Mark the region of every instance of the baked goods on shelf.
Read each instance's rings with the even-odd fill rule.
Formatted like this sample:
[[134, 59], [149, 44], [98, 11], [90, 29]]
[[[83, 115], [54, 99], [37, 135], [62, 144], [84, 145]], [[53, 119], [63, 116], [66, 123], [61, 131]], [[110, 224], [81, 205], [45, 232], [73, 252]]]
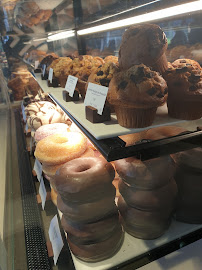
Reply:
[[114, 170], [112, 165], [102, 158], [88, 157], [83, 158], [78, 158], [68, 162], [61, 167], [59, 169], [53, 178], [58, 191], [62, 197], [67, 201], [74, 202], [86, 203], [104, 197], [108, 194], [111, 194], [112, 184], [115, 174]]
[[165, 53], [167, 48], [167, 40], [165, 34], [158, 25], [150, 24], [141, 24], [139, 25], [131, 26], [123, 35], [121, 45], [119, 51], [119, 61], [120, 69], [126, 70], [135, 65], [144, 64], [148, 66], [154, 68], [152, 69], [162, 73], [166, 70], [168, 66], [166, 57]]
[[25, 95], [29, 94], [33, 95], [35, 97], [40, 89], [40, 87], [38, 83], [32, 75], [28, 72], [20, 71], [22, 72], [14, 72], [13, 75], [14, 78], [9, 81], [8, 82], [8, 86], [13, 92], [14, 96], [14, 100], [22, 100]]
[[35, 114], [33, 114], [27, 118], [27, 123], [29, 127], [30, 128], [35, 131], [41, 126], [48, 124], [56, 123], [60, 123], [61, 121], [61, 115], [57, 110], [53, 110], [47, 109], [47, 111], [45, 113], [40, 111]]
[[35, 141], [38, 142], [46, 137], [50, 136], [51, 135], [60, 133], [63, 134], [67, 133], [68, 131], [69, 126], [63, 123], [53, 123], [55, 124], [50, 124], [44, 125], [38, 128], [35, 134]]
[[54, 134], [47, 137], [43, 139], [39, 142], [37, 144], [35, 152], [35, 156], [42, 164], [51, 165], [56, 165], [64, 163], [70, 160], [78, 157], [86, 151], [87, 145], [86, 138], [80, 133], [73, 132], [69, 132], [66, 134]]
[[29, 1], [31, 2], [23, 2], [18, 8], [18, 14], [16, 18], [17, 22], [28, 27], [31, 27], [40, 23], [46, 22], [52, 15], [52, 10], [44, 10], [40, 9], [38, 5], [33, 1]]
[[167, 85], [164, 79], [157, 72], [153, 71], [148, 67], [142, 64], [140, 65], [133, 66], [127, 70], [121, 71], [114, 74], [112, 80], [110, 81], [108, 94], [107, 99], [111, 105], [113, 105], [115, 110], [118, 122], [122, 126], [132, 128], [138, 128], [145, 127], [151, 125], [155, 117], [156, 113], [157, 107], [162, 106], [166, 101], [168, 93], [167, 89]]
[[[194, 149], [183, 151], [171, 155], [176, 165], [176, 171], [174, 175], [175, 180], [178, 188], [178, 193], [176, 202], [175, 217], [178, 221], [189, 223], [202, 223], [202, 215], [199, 209], [202, 204], [201, 191], [202, 167], [201, 163], [202, 155], [202, 148], [194, 148]], [[156, 140], [181, 134], [187, 133], [188, 131], [182, 127], [172, 126], [168, 126], [166, 127], [162, 127], [150, 129], [144, 133], [142, 138]], [[167, 174], [169, 172], [166, 170]]]
[[186, 60], [177, 60], [173, 63], [173, 67], [170, 68], [165, 72], [164, 77], [166, 79], [168, 86], [168, 98], [167, 102], [168, 108], [168, 113], [171, 117], [179, 119], [191, 120], [198, 119], [202, 117], [202, 90], [201, 92], [202, 86], [202, 71], [199, 64], [192, 60]]
[[56, 106], [52, 103], [47, 101], [39, 101], [37, 102], [33, 102], [29, 104], [25, 107], [25, 115], [28, 117], [34, 114], [35, 115], [39, 112], [41, 112], [45, 114], [47, 111], [56, 110]]
[[[116, 191], [112, 184], [115, 173], [112, 165], [102, 158], [96, 157], [82, 157], [73, 159], [61, 166], [52, 178], [52, 182], [56, 188], [58, 193], [58, 208], [63, 214], [62, 224], [65, 230], [68, 234], [67, 240], [74, 255], [80, 259], [85, 261], [94, 262], [110, 257], [119, 249], [123, 240], [123, 234], [122, 229], [118, 221], [118, 211], [115, 202], [115, 197]], [[108, 248], [106, 253], [103, 248]]]

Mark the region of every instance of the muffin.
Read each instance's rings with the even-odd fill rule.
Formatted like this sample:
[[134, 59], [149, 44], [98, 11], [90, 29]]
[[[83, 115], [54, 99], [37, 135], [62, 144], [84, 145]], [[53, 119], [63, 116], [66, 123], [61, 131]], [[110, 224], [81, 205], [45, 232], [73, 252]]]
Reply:
[[201, 68], [200, 64], [196, 61], [191, 59], [178, 59], [176, 60], [172, 63], [172, 66], [175, 68], [180, 68], [191, 65], [193, 66], [193, 68], [197, 69], [201, 69]]
[[138, 65], [142, 63], [153, 68], [153, 69], [162, 73], [167, 69], [167, 61], [166, 57], [165, 52], [167, 48], [167, 40], [165, 34], [158, 25], [148, 24], [141, 25], [136, 25], [129, 28], [123, 35], [123, 36], [119, 52], [119, 61], [120, 69], [126, 70], [134, 65]]
[[148, 67], [143, 64], [139, 65], [136, 65], [132, 67], [125, 71], [122, 71], [115, 73], [109, 85], [109, 89], [107, 98], [110, 104], [114, 106], [115, 112], [116, 113], [118, 122], [121, 126], [129, 128], [140, 128], [145, 127], [151, 125], [155, 117], [157, 107], [162, 106], [165, 102], [167, 98], [167, 85], [164, 79], [160, 76], [158, 72], [153, 71]]
[[117, 66], [118, 64], [118, 57], [116, 56], [108, 55], [110, 56], [106, 56], [104, 59], [105, 63], [112, 62], [116, 64]]
[[202, 70], [198, 68], [196, 62], [192, 60], [193, 64], [189, 63], [179, 63], [179, 59], [172, 64], [176, 66], [176, 69], [174, 66], [169, 68], [164, 75], [168, 85], [168, 99], [167, 103], [168, 109], [168, 113], [171, 117], [179, 119], [188, 120], [193, 120], [198, 119], [202, 117]]
[[67, 78], [69, 74], [69, 65], [71, 64], [72, 60], [70, 57], [60, 57], [58, 62], [54, 65], [53, 72], [54, 70], [54, 76], [59, 80], [60, 86], [64, 88], [67, 80]]
[[86, 83], [89, 77], [93, 70], [94, 69], [103, 64], [104, 64], [104, 60], [103, 59], [99, 57], [95, 57], [88, 55], [82, 55], [84, 56], [80, 56], [72, 61], [72, 64], [70, 74], [77, 77], [78, 78], [77, 87], [77, 88], [80, 93], [82, 97], [83, 100], [85, 97], [86, 89], [85, 91], [86, 85]]

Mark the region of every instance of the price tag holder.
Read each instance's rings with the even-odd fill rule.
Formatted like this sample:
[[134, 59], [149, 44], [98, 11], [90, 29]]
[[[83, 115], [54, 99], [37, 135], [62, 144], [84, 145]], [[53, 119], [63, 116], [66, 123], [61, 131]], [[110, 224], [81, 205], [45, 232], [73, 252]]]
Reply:
[[43, 77], [45, 75], [46, 67], [46, 65], [43, 65], [43, 69], [42, 71]]
[[40, 162], [36, 159], [35, 162], [34, 167], [35, 173], [36, 171], [38, 181], [40, 182], [42, 174], [42, 166]]
[[37, 69], [39, 65], [39, 60], [35, 61], [35, 69]]
[[88, 86], [84, 102], [85, 107], [86, 106], [91, 106], [97, 109], [97, 113], [101, 115], [102, 115], [103, 110], [105, 103], [108, 91], [108, 87], [106, 87], [99, 85], [91, 83], [88, 83]]
[[64, 245], [60, 231], [57, 215], [55, 215], [51, 221], [49, 229], [49, 238], [51, 242], [54, 256], [54, 264], [56, 265], [58, 258], [62, 249]]
[[42, 204], [42, 209], [44, 210], [46, 200], [47, 194], [46, 189], [44, 183], [43, 176], [41, 176], [39, 189], [39, 193], [41, 198]]
[[70, 97], [73, 97], [75, 89], [78, 79], [78, 78], [71, 75], [69, 75], [66, 82], [65, 89], [69, 94]]
[[21, 104], [22, 115], [23, 117], [23, 121], [26, 122], [25, 107], [24, 109], [23, 101]]
[[52, 83], [53, 75], [53, 69], [51, 67], [49, 70], [49, 74], [48, 79], [50, 82], [51, 83]]

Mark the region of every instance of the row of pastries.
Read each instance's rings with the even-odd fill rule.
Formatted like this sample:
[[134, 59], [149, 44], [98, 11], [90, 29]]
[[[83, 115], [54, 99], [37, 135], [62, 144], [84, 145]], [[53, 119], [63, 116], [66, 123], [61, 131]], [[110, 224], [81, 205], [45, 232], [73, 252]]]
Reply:
[[[201, 147], [194, 149], [145, 161], [141, 161], [134, 157], [124, 159], [109, 163], [100, 154], [79, 130], [74, 127], [70, 120], [63, 122], [58, 118], [56, 122], [49, 122], [52, 114], [56, 112], [61, 113], [53, 103], [46, 101], [28, 103], [25, 109], [28, 124], [31, 117], [37, 121], [29, 126], [33, 130], [32, 135], [36, 141], [35, 157], [41, 162], [44, 176], [50, 182], [52, 189], [52, 197], [58, 208], [63, 213], [62, 225], [67, 234], [67, 240], [73, 254], [82, 261], [95, 262], [106, 259], [114, 255], [122, 246], [125, 232], [136, 238], [145, 239], [155, 239], [166, 232], [174, 218], [181, 222], [194, 223], [202, 223], [202, 217], [200, 209], [202, 204], [201, 195], [201, 185], [202, 169], [200, 161], [202, 157]], [[144, 139], [154, 140], [189, 132], [183, 128], [171, 126], [146, 130], [141, 133], [121, 136], [128, 146]], [[114, 179], [119, 183], [114, 189]], [[116, 194], [118, 198], [115, 204]]]

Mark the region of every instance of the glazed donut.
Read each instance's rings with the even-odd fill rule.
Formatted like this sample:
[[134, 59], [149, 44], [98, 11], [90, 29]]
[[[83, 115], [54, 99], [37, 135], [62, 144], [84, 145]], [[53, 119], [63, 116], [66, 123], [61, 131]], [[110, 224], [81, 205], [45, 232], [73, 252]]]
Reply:
[[55, 134], [63, 134], [68, 132], [68, 126], [66, 124], [62, 123], [52, 123], [54, 124], [49, 124], [39, 127], [35, 133], [35, 141], [38, 142], [48, 136]]
[[118, 211], [114, 201], [115, 195], [115, 189], [112, 185], [110, 194], [109, 194], [105, 196], [101, 199], [88, 203], [79, 204], [77, 203], [72, 203], [68, 202], [68, 204], [63, 200], [59, 194], [58, 195], [57, 201], [58, 209], [64, 214], [65, 218], [74, 222], [88, 223], [95, 222], [106, 217], [115, 213]]
[[114, 230], [119, 226], [120, 226], [119, 222], [119, 218], [118, 211], [117, 213], [113, 215], [95, 222], [86, 224], [84, 223], [74, 223], [69, 220], [65, 219], [63, 215], [61, 222], [63, 228], [68, 234], [68, 236], [72, 242], [80, 244], [87, 244], [99, 242], [107, 238], [112, 235]]
[[64, 135], [58, 134], [54, 134], [47, 137], [43, 139], [37, 143], [35, 153], [34, 153], [36, 158], [43, 164], [48, 165], [56, 165], [64, 163], [70, 160], [78, 157], [86, 151], [87, 146], [86, 142], [86, 138], [80, 133], [72, 132], [68, 132], [68, 133]]
[[[56, 172], [59, 168], [65, 164], [66, 163], [61, 163], [63, 164], [53, 165], [48, 165], [42, 164], [42, 169], [45, 174], [50, 177], [54, 176]], [[94, 152], [91, 148], [87, 148], [86, 151], [79, 157], [92, 157], [94, 156]]]
[[49, 110], [55, 110], [56, 108], [56, 107], [53, 103], [46, 101], [41, 101], [37, 102], [33, 102], [26, 106], [25, 109], [25, 115], [27, 116], [36, 115], [36, 113], [41, 112], [45, 113]]
[[171, 215], [168, 215], [168, 213], [161, 212], [161, 213], [157, 211], [142, 211], [128, 206], [122, 196], [121, 195], [118, 199], [118, 206], [121, 216], [121, 223], [122, 223], [125, 230], [130, 234], [138, 238], [149, 239], [153, 239], [158, 237], [164, 233], [164, 232], [168, 227], [170, 223], [171, 219]]
[[165, 212], [170, 213], [173, 211], [176, 200], [177, 192], [177, 187], [176, 182], [172, 179], [165, 185], [157, 189], [151, 190], [142, 190], [130, 187], [121, 180], [119, 180], [119, 190], [125, 201], [130, 207], [133, 207], [140, 210], [147, 211], [167, 211]]
[[61, 121], [61, 115], [58, 111], [54, 110], [49, 110], [45, 113], [41, 112], [39, 112], [34, 115], [34, 114], [28, 117], [27, 121], [28, 127], [35, 130], [35, 131], [40, 127], [44, 125], [55, 123], [60, 123]]
[[57, 206], [57, 195], [58, 197], [57, 191], [53, 188], [51, 188], [51, 199], [54, 205]]
[[116, 170], [122, 180], [131, 186], [136, 188], [148, 190], [161, 187], [168, 183], [171, 178], [172, 178], [175, 171], [175, 164], [170, 156], [164, 156], [152, 159], [144, 161], [139, 160], [134, 157], [118, 160], [114, 162], [115, 164]]
[[75, 159], [68, 162], [58, 169], [58, 170], [53, 178], [57, 190], [60, 194], [66, 201], [83, 203], [81, 202], [88, 202], [102, 198], [111, 190], [112, 184], [115, 174], [114, 170], [112, 165], [102, 158], [96, 157], [85, 157]]
[[83, 245], [79, 245], [72, 242], [71, 242], [69, 238], [67, 238], [68, 243], [73, 254], [78, 258], [83, 261], [90, 262], [97, 262], [112, 257], [120, 248], [122, 244], [124, 236], [121, 226], [118, 226], [116, 230], [114, 232], [112, 236], [105, 240], [94, 244]]

